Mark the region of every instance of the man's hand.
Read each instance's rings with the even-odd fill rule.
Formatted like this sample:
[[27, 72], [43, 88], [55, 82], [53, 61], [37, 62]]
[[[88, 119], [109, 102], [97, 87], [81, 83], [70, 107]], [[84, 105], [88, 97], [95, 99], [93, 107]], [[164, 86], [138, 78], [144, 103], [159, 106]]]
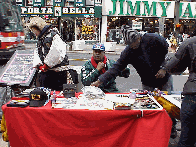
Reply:
[[89, 86], [93, 86], [97, 87], [101, 85], [103, 83], [99, 80], [98, 80], [94, 82]]
[[161, 78], [165, 77], [166, 71], [167, 70], [161, 69], [160, 69], [155, 76], [157, 77], [155, 78]]
[[97, 70], [100, 71], [105, 67], [105, 64], [103, 62], [99, 62], [97, 66]]
[[39, 68], [42, 72], [46, 72], [47, 71], [49, 67], [45, 64], [43, 66], [39, 66]]

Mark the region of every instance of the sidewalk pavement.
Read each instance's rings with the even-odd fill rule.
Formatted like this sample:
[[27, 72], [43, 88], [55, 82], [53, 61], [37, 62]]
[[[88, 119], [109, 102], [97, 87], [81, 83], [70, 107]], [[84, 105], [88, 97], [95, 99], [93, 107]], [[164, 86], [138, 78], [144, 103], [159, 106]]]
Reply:
[[[76, 50], [72, 48], [73, 49], [69, 50], [67, 48], [67, 52], [70, 53], [86, 53], [91, 54], [92, 53], [92, 49], [93, 45], [85, 45], [81, 47], [81, 49]], [[121, 44], [117, 44], [114, 48], [113, 51], [106, 51], [106, 54], [120, 55], [123, 50], [124, 50], [126, 46]]]

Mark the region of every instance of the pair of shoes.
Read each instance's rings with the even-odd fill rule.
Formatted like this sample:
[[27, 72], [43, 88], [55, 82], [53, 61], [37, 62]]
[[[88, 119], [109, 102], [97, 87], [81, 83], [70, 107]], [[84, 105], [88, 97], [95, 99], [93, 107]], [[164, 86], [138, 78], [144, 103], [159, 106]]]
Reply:
[[170, 138], [175, 139], [177, 136], [176, 126], [174, 126], [176, 125], [172, 126]]

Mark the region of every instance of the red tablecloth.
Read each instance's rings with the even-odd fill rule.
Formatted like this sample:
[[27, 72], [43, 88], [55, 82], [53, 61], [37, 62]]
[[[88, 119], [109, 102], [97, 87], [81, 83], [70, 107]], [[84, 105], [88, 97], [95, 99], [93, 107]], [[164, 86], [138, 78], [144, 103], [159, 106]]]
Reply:
[[49, 102], [46, 106], [37, 108], [37, 107], [16, 108], [3, 106], [2, 108], [5, 115], [10, 143], [11, 147], [82, 147], [168, 147], [168, 143], [170, 138], [170, 134], [172, 123], [170, 118], [165, 110], [145, 110], [143, 117], [139, 118], [141, 114], [141, 110], [77, 110], [55, 109], [51, 109], [51, 105]]

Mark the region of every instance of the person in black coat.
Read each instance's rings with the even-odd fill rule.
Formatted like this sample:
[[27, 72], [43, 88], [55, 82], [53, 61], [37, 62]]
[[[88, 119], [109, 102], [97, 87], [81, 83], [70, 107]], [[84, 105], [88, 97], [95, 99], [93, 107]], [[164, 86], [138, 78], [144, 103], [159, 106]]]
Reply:
[[119, 58], [116, 63], [114, 63], [113, 67], [99, 77], [97, 81], [91, 84], [93, 86], [99, 86], [102, 82], [103, 84], [112, 79], [113, 78], [114, 80], [119, 74], [128, 64], [132, 64], [133, 66], [137, 71], [141, 79], [143, 89], [146, 90], [152, 91], [156, 88], [161, 89], [159, 90], [167, 91], [171, 92], [173, 89], [172, 76], [168, 73], [166, 73], [165, 77], [161, 78], [157, 78], [156, 75], [159, 70], [163, 70], [161, 68], [165, 63], [165, 57], [168, 52], [168, 45], [165, 39], [161, 36], [157, 34], [153, 33], [147, 33], [143, 35], [143, 36], [136, 31], [131, 28], [127, 26], [123, 26], [122, 31], [125, 42], [128, 46], [123, 50]]

